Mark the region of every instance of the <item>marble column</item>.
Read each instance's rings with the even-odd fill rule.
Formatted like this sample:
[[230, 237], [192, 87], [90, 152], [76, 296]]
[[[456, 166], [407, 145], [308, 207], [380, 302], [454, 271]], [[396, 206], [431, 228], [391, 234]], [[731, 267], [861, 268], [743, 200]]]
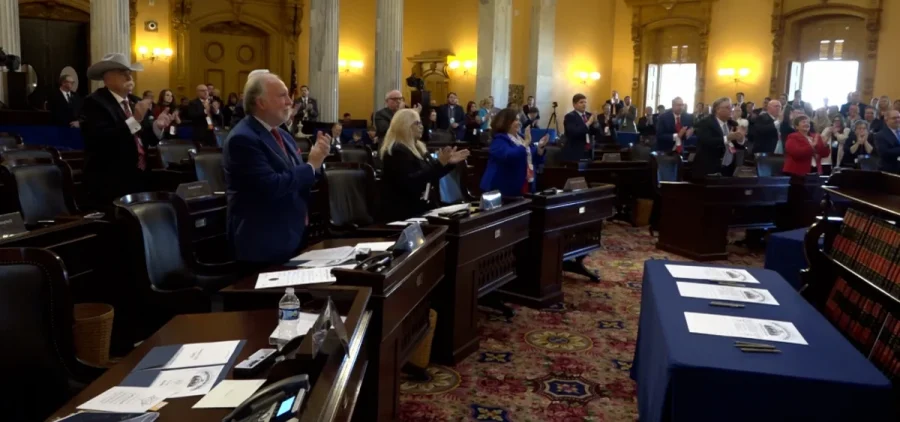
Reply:
[[334, 0], [310, 0], [310, 19], [309, 80], [310, 96], [317, 100], [319, 113], [318, 122], [338, 122], [338, 81], [339, 71], [338, 67], [339, 37], [338, 29], [339, 23], [339, 2]]
[[[21, 56], [21, 47], [19, 23], [19, 13], [18, 0], [0, 0], [0, 45], [6, 53]], [[5, 90], [6, 82], [5, 74], [6, 70], [5, 65], [0, 71], [0, 102], [8, 103]]]
[[557, 0], [532, 0], [531, 24], [529, 58], [529, 68], [525, 96], [534, 96], [543, 121], [545, 125], [553, 110], [551, 106], [552, 100], [555, 32], [556, 6]]
[[404, 0], [377, 0], [376, 37], [376, 55], [373, 112], [384, 107], [384, 99], [387, 92], [401, 89], [402, 73], [402, 47], [404, 4]]
[[[92, 64], [102, 59], [106, 54], [121, 53], [130, 58], [132, 56], [131, 51], [129, 8], [129, 0], [104, 0], [100, 1], [91, 1], [90, 31], [91, 49], [90, 63]], [[92, 91], [103, 86], [102, 82], [92, 82]]]
[[476, 101], [493, 95], [495, 107], [503, 108], [507, 105], [509, 88], [512, 17], [512, 0], [480, 0], [479, 5], [478, 40], [476, 91]]

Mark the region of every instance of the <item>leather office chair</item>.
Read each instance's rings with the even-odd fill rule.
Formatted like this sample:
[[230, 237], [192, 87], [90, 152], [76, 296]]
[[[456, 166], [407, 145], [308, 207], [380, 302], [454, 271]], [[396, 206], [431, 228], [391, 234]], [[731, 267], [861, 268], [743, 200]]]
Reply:
[[238, 266], [235, 262], [215, 263], [202, 263], [197, 260], [193, 250], [192, 237], [193, 228], [186, 203], [182, 198], [171, 192], [143, 192], [124, 196], [114, 201], [116, 221], [124, 228], [125, 246], [128, 266], [134, 272], [124, 279], [132, 281], [127, 288], [134, 303], [133, 308], [139, 310], [140, 319], [130, 321], [135, 327], [137, 341], [155, 332], [173, 316], [182, 313], [206, 312], [210, 310], [208, 294], [213, 293], [230, 284], [238, 278]]
[[784, 160], [784, 156], [765, 153], [756, 153], [755, 158], [757, 169], [757, 177], [775, 177], [783, 175]]
[[160, 142], [157, 147], [161, 163], [162, 169], [185, 169], [189, 167], [191, 158], [190, 150], [197, 148], [192, 141], [186, 140], [165, 140]]
[[367, 147], [342, 147], [339, 152], [341, 162], [345, 163], [372, 164], [372, 155], [371, 150]]
[[878, 171], [878, 159], [868, 154], [864, 154], [857, 157], [857, 163], [861, 170], [870, 171]]
[[651, 159], [654, 175], [656, 180], [655, 187], [660, 182], [671, 182], [682, 180], [681, 172], [683, 161], [682, 157], [675, 153], [654, 151], [651, 155]]
[[463, 183], [463, 176], [466, 172], [468, 167], [465, 161], [456, 164], [456, 168], [439, 180], [439, 199], [442, 204], [457, 204], [465, 202], [470, 202], [473, 200], [472, 196], [465, 187]]
[[0, 182], [3, 186], [0, 195], [6, 203], [17, 203], [26, 225], [31, 228], [37, 226], [42, 221], [57, 220], [61, 218], [74, 216], [78, 211], [74, 199], [74, 187], [69, 167], [63, 163], [58, 163], [46, 158], [23, 158], [4, 161], [0, 168]]
[[455, 137], [452, 133], [446, 130], [434, 129], [431, 134], [428, 142], [428, 146], [435, 146], [448, 145], [454, 143]]
[[487, 130], [482, 132], [479, 135], [479, 139], [482, 144], [486, 146], [490, 146], [493, 137], [491, 131]]
[[650, 160], [652, 151], [651, 147], [648, 145], [640, 143], [632, 143], [630, 147], [631, 152], [630, 157], [631, 160], [640, 161], [646, 161]]
[[373, 223], [375, 188], [374, 168], [366, 164], [350, 163], [326, 163], [324, 167], [323, 192], [328, 199], [329, 225], [329, 232], [334, 236], [343, 236], [350, 235], [359, 227], [369, 225]]
[[221, 148], [199, 148], [190, 152], [191, 158], [196, 175], [197, 181], [207, 181], [213, 192], [225, 192], [226, 188], [224, 170], [223, 157]]
[[76, 357], [72, 332], [73, 320], [73, 307], [69, 293], [69, 283], [64, 265], [58, 256], [46, 249], [34, 248], [0, 248], [0, 343], [5, 345], [0, 353], [0, 367], [5, 381], [4, 396], [0, 402], [0, 411], [3, 420], [16, 421], [43, 420], [106, 370], [80, 362]]
[[562, 149], [559, 145], [547, 145], [544, 149], [544, 158], [543, 167], [560, 167], [562, 163], [560, 158]]
[[0, 147], [14, 147], [23, 143], [21, 137], [16, 134], [11, 133], [7, 132], [0, 132]]
[[56, 148], [47, 146], [41, 146], [20, 144], [13, 146], [4, 146], [0, 145], [0, 162], [8, 160], [10, 161], [18, 159], [31, 158], [35, 159], [40, 158], [48, 159], [58, 162], [62, 162], [62, 157]]
[[310, 138], [305, 138], [295, 137], [295, 142], [297, 146], [301, 153], [308, 153], [311, 149], [312, 146]]

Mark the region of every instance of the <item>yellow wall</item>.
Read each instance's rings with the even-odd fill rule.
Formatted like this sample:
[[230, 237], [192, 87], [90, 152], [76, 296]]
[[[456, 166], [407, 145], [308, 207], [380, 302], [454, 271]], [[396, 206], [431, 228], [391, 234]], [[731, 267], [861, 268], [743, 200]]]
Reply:
[[[170, 39], [171, 22], [168, 1], [157, 1], [154, 6], [149, 6], [149, 2], [139, 2], [135, 23], [135, 46], [145, 46], [152, 51], [153, 47], [166, 48], [173, 48]], [[167, 62], [158, 62], [141, 61], [139, 54], [137, 58], [144, 66], [145, 70], [138, 75], [136, 81], [136, 87], [139, 93], [151, 89], [157, 98], [160, 90], [170, 88], [170, 68]], [[143, 23], [152, 19], [158, 23], [158, 32], [146, 32]]]
[[[614, 24], [614, 4], [612, 0], [589, 1], [561, 1], [557, 3], [556, 28], [554, 51], [554, 77], [553, 100], [559, 103], [559, 118], [565, 113], [572, 110], [572, 96], [576, 93], [582, 93], [588, 97], [588, 110], [599, 110], [610, 94], [613, 53], [610, 48], [613, 40]], [[584, 85], [576, 75], [580, 71], [601, 73], [601, 78], [597, 81], [589, 80]]]
[[339, 78], [339, 117], [348, 112], [356, 119], [370, 119], [374, 90], [375, 58], [375, 26], [376, 2], [371, 0], [340, 0], [339, 58], [347, 61], [356, 60], [363, 61], [364, 69], [354, 69], [348, 72], [342, 72]]
[[[510, 70], [510, 84], [524, 85], [527, 91], [528, 82], [527, 81], [529, 68], [530, 54], [531, 12], [532, 0], [513, 0], [512, 25], [511, 37]], [[525, 92], [525, 96], [533, 95], [535, 93], [531, 92]]]
[[632, 96], [635, 104], [644, 104], [644, 98], [634, 98], [640, 94], [632, 92], [632, 82], [634, 66], [634, 58], [631, 26], [632, 16], [631, 8], [626, 5], [625, 0], [615, 0], [614, 15], [614, 30], [612, 48], [613, 53], [610, 80], [612, 89], [618, 90], [622, 98], [627, 95]]
[[[736, 92], [743, 91], [748, 101], [759, 103], [768, 95], [773, 51], [771, 31], [772, 0], [754, 0], [752, 8], [743, 0], [720, 0], [713, 3], [710, 28], [705, 87], [705, 98], [697, 100], [709, 103], [720, 97], [729, 97], [734, 99]], [[735, 85], [734, 77], [718, 76], [719, 68], [749, 68], [750, 74]], [[736, 25], [735, 20], [739, 16], [740, 24]]]
[[893, 99], [900, 99], [900, 81], [897, 76], [900, 65], [900, 54], [897, 49], [897, 42], [900, 38], [900, 1], [890, 0], [884, 2], [882, 14], [881, 29], [878, 51], [874, 87], [875, 96], [888, 95]]

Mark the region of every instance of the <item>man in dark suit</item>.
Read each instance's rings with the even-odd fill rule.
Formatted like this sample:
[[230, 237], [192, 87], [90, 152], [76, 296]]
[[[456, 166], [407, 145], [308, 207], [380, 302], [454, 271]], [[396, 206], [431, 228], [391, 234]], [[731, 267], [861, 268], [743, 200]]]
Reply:
[[402, 93], [398, 90], [392, 90], [385, 95], [385, 107], [377, 111], [373, 116], [373, 123], [376, 129], [376, 142], [382, 141], [389, 127], [394, 114], [403, 106], [404, 100]]
[[309, 121], [316, 122], [319, 116], [319, 112], [316, 99], [310, 97], [309, 95], [310, 91], [308, 86], [302, 85], [300, 88], [301, 97], [294, 102], [295, 106], [299, 106], [296, 115], [296, 119], [303, 121]]
[[222, 116], [220, 109], [221, 104], [210, 96], [208, 85], [198, 85], [196, 91], [198, 96], [189, 103], [187, 117], [191, 120], [193, 135], [193, 141], [203, 146], [213, 147], [217, 146], [217, 142], [214, 131], [216, 127], [223, 127]]
[[875, 149], [879, 158], [879, 170], [900, 175], [900, 111], [892, 110], [885, 114], [885, 123], [882, 129], [875, 135]]
[[53, 124], [59, 126], [78, 128], [79, 124], [78, 117], [82, 101], [76, 92], [73, 91], [74, 77], [67, 75], [62, 75], [59, 80], [59, 90], [52, 91], [48, 96], [47, 101]]
[[734, 147], [734, 143], [742, 143], [745, 137], [743, 132], [730, 132], [728, 123], [732, 114], [732, 104], [730, 99], [725, 96], [713, 102], [713, 114], [697, 123], [696, 128], [698, 147], [693, 163], [692, 177], [696, 180], [702, 180], [708, 175], [723, 172], [723, 159], [727, 150]]
[[804, 111], [805, 115], [809, 116], [813, 116], [814, 111], [812, 107], [809, 103], [802, 101], [802, 91], [799, 89], [794, 92], [794, 99], [791, 101], [790, 106], [791, 109], [798, 109]]
[[685, 107], [684, 102], [679, 96], [672, 100], [672, 108], [664, 113], [660, 114], [657, 122], [656, 131], [657, 142], [656, 147], [656, 151], [663, 151], [680, 150], [684, 142], [690, 139], [694, 136], [694, 124], [693, 117], [688, 113], [684, 113]]
[[840, 109], [840, 114], [842, 114], [845, 118], [849, 117], [850, 106], [854, 104], [858, 106], [858, 114], [861, 116], [865, 114], [866, 104], [860, 102], [860, 96], [859, 92], [855, 91], [850, 94], [849, 102], [842, 105]]
[[163, 113], [152, 123], [146, 118], [150, 112], [150, 101], [144, 100], [134, 103], [128, 99], [134, 84], [132, 72], [144, 69], [140, 64], [132, 64], [124, 54], [117, 53], [107, 55], [88, 69], [87, 75], [90, 80], [102, 80], [105, 86], [97, 90], [86, 98], [80, 111], [81, 119], [81, 129], [85, 144], [85, 163], [83, 175], [88, 194], [97, 209], [108, 210], [113, 200], [125, 195], [146, 190], [146, 176], [149, 170], [146, 159], [146, 148], [157, 144], [171, 120], [171, 114]]
[[326, 135], [320, 133], [305, 163], [297, 151], [297, 147], [291, 135], [279, 127], [289, 119], [292, 112], [292, 101], [287, 88], [278, 76], [270, 72], [249, 77], [244, 90], [244, 106], [247, 116], [233, 128], [224, 144], [223, 159], [228, 196], [227, 215], [227, 235], [237, 260], [258, 267], [286, 262], [302, 248], [307, 225], [311, 198], [310, 191], [316, 180], [316, 175], [329, 151], [329, 142]]
[[752, 152], [773, 154], [780, 139], [780, 120], [782, 116], [782, 104], [777, 100], [770, 100], [767, 105], [766, 110], [759, 115], [751, 128], [749, 139], [752, 143]]
[[465, 132], [465, 110], [458, 103], [458, 98], [455, 92], [450, 92], [447, 97], [447, 103], [438, 107], [437, 111], [438, 129], [448, 130], [455, 135], [455, 139], [462, 139]]
[[577, 161], [583, 159], [589, 159], [593, 157], [593, 142], [592, 137], [601, 134], [600, 126], [595, 115], [586, 111], [587, 105], [587, 99], [583, 94], [579, 93], [574, 95], [572, 101], [574, 110], [566, 114], [564, 118], [564, 130], [566, 141], [560, 154], [562, 159], [568, 161]]

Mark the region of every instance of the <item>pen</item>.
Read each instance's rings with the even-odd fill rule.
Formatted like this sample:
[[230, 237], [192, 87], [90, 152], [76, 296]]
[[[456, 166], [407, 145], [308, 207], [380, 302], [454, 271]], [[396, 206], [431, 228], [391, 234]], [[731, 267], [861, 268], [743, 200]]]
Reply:
[[734, 308], [743, 308], [746, 306], [742, 304], [716, 301], [712, 301], [708, 303], [711, 306], [723, 307]]
[[736, 282], [724, 281], [716, 281], [716, 284], [728, 286], [737, 287], [745, 287], [744, 285]]
[[742, 347], [738, 348], [743, 352], [750, 353], [781, 353], [781, 351], [777, 349], [759, 348], [751, 348]]
[[776, 348], [776, 347], [772, 345], [760, 343], [755, 343], [736, 341], [735, 344], [736, 347], [759, 348], [777, 349]]

